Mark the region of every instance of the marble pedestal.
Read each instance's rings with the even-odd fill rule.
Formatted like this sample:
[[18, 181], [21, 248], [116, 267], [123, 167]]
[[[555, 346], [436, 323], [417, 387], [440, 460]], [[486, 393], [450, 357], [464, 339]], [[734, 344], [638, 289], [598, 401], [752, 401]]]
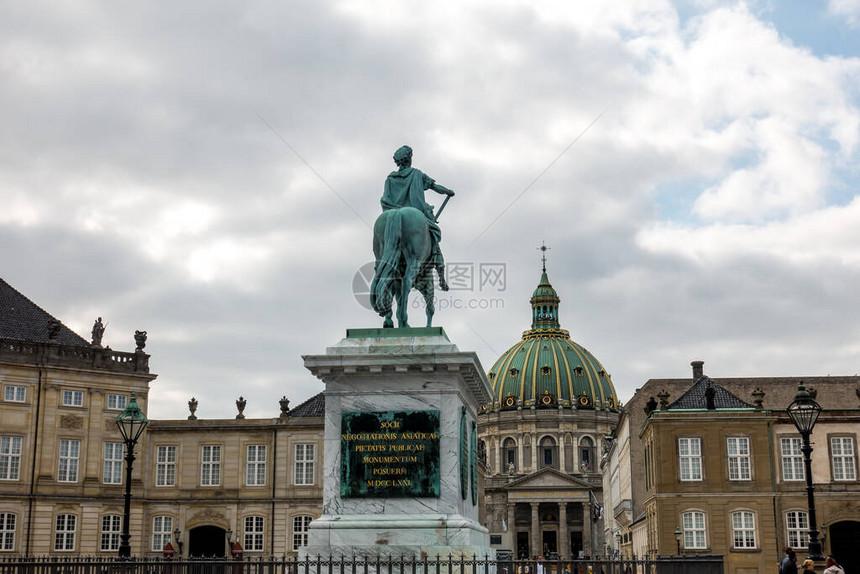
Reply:
[[[464, 417], [470, 433], [477, 416], [478, 405], [490, 402], [491, 391], [485, 374], [475, 353], [459, 351], [440, 327], [396, 329], [350, 329], [345, 338], [322, 354], [303, 356], [305, 366], [325, 383], [325, 426], [323, 515], [309, 525], [309, 545], [300, 551], [300, 556], [403, 556], [417, 558], [443, 556], [492, 556], [487, 529], [478, 523], [478, 505], [473, 503], [471, 481], [464, 499], [461, 488], [461, 421]], [[342, 418], [344, 412], [380, 412], [433, 411], [439, 414], [439, 496], [373, 498], [369, 497], [342, 496]]]

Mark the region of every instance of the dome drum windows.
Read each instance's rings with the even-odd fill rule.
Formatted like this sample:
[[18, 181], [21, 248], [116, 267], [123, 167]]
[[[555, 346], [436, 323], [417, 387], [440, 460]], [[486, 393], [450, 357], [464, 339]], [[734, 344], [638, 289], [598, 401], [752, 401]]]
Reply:
[[504, 440], [502, 447], [502, 472], [506, 474], [512, 475], [516, 474], [517, 468], [517, 446], [516, 441], [512, 438], [509, 437]]

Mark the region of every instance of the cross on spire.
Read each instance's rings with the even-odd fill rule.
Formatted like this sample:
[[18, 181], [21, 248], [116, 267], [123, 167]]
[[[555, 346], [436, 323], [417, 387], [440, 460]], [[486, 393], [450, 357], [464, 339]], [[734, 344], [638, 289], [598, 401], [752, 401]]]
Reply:
[[542, 241], [542, 245], [536, 249], [542, 251], [542, 257], [541, 255], [542, 265], [542, 271], [546, 273], [546, 251], [552, 248], [546, 246], [544, 241]]

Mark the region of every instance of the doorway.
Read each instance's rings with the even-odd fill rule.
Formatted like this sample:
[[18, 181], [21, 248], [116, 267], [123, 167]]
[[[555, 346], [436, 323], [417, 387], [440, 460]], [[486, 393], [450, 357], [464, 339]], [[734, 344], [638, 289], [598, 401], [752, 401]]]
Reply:
[[582, 532], [576, 531], [578, 532], [570, 532], [570, 546], [571, 556], [574, 560], [578, 558], [580, 553], [583, 549], [582, 542]]
[[530, 557], [529, 536], [528, 531], [518, 531], [516, 538], [516, 553], [518, 559], [527, 559]]
[[557, 534], [555, 530], [544, 530], [542, 533], [542, 548], [543, 556], [547, 559], [549, 554], [557, 554]]
[[224, 557], [226, 545], [226, 531], [216, 526], [207, 525], [191, 529], [189, 533], [189, 541], [188, 556], [193, 557]]
[[831, 553], [839, 563], [844, 568], [845, 572], [860, 572], [860, 555], [857, 554], [857, 549], [860, 548], [860, 522], [856, 521], [844, 521], [833, 524], [829, 527]]

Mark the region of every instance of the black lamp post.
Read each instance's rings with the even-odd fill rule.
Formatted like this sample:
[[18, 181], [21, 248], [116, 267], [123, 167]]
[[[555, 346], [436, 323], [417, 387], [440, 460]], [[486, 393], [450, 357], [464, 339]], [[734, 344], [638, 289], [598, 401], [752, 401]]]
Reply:
[[681, 551], [681, 541], [682, 533], [680, 527], [681, 526], [676, 526], [674, 533], [676, 541], [677, 549], [677, 555], [679, 555], [680, 557]]
[[787, 409], [787, 413], [802, 437], [802, 450], [804, 457], [807, 497], [809, 513], [809, 539], [808, 543], [809, 559], [818, 562], [824, 560], [821, 550], [821, 544], [818, 538], [819, 534], [816, 519], [811, 468], [811, 456], [812, 448], [810, 442], [810, 436], [822, 409], [820, 405], [814, 400], [801, 381], [793, 401]]
[[181, 531], [178, 527], [173, 531], [174, 539], [177, 545], [179, 558], [182, 556], [182, 552], [183, 544], [181, 540]]
[[135, 396], [133, 392], [124, 410], [114, 419], [125, 442], [126, 454], [125, 458], [126, 466], [126, 485], [124, 503], [124, 512], [122, 530], [118, 552], [119, 558], [129, 558], [131, 554], [129, 529], [132, 471], [133, 461], [135, 460], [134, 447], [149, 422], [137, 404]]

